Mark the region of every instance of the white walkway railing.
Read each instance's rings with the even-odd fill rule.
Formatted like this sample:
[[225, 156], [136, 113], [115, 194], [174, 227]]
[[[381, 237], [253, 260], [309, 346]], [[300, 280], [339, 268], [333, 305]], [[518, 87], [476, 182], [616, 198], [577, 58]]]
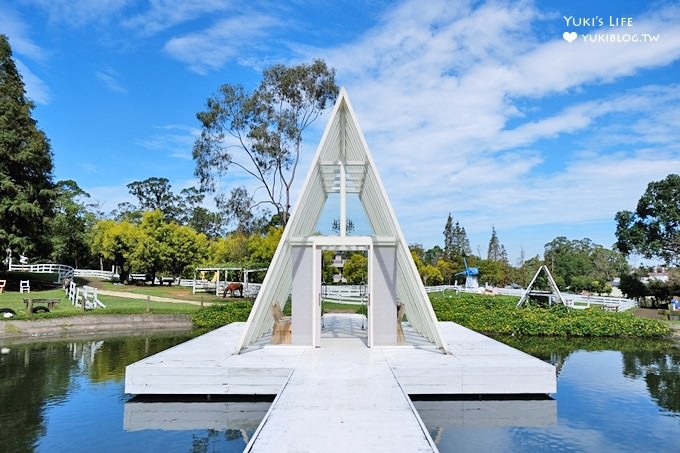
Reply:
[[40, 273], [54, 273], [58, 274], [58, 280], [54, 283], [61, 283], [66, 278], [72, 278], [74, 275], [74, 271], [73, 267], [61, 264], [48, 263], [46, 264], [27, 264], [23, 265], [12, 264], [9, 269], [11, 271]]

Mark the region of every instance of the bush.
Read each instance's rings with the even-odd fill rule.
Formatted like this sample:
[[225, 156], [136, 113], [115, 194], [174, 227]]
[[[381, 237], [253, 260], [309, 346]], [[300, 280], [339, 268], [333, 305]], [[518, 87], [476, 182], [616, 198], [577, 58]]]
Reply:
[[213, 305], [199, 310], [192, 318], [193, 325], [198, 328], [214, 329], [235, 322], [242, 322], [246, 321], [252, 308], [252, 303], [243, 301], [233, 302], [223, 305]]
[[534, 306], [516, 308], [518, 298], [507, 296], [494, 296], [463, 293], [457, 295], [445, 292], [431, 295], [432, 304], [439, 321], [452, 321], [479, 332], [524, 336], [618, 337], [662, 337], [670, 335], [670, 328], [665, 324], [656, 320], [638, 318], [629, 313], [619, 313], [605, 312], [597, 308], [581, 310], [570, 309], [560, 304], [545, 308]]

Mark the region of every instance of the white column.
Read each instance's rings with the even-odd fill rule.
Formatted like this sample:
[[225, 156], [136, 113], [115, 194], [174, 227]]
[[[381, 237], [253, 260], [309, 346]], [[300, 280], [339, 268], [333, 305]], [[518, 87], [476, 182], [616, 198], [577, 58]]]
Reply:
[[346, 178], [344, 162], [339, 160], [340, 191], [340, 236], [345, 238], [346, 234], [346, 227], [347, 223], [346, 212]]
[[369, 245], [367, 250], [368, 260], [368, 267], [367, 290], [368, 294], [367, 301], [367, 341], [369, 349], [373, 347], [373, 331], [374, 333], [373, 324], [374, 319], [373, 312], [373, 305], [374, 273], [374, 258], [373, 247]]
[[312, 321], [313, 330], [312, 343], [312, 347], [320, 347], [321, 330], [320, 315], [321, 315], [320, 306], [321, 301], [320, 297], [321, 263], [322, 265], [320, 248], [315, 245], [312, 249], [313, 256], [312, 257], [313, 262], [312, 265], [312, 276], [313, 280], [312, 289], [313, 298]]

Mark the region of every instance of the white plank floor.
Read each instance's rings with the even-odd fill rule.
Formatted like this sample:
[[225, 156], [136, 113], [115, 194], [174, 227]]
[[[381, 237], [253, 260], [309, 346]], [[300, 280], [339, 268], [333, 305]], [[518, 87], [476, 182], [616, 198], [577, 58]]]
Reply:
[[[271, 338], [263, 337], [257, 344], [240, 354], [233, 353], [245, 323], [234, 323], [132, 364], [126, 368], [125, 391], [130, 394], [187, 395], [278, 395], [249, 443], [248, 449], [255, 452], [282, 451], [373, 451], [437, 451], [408, 395], [449, 394], [548, 394], [556, 392], [556, 374], [553, 366], [496, 341], [450, 322], [439, 324], [453, 354], [443, 354], [405, 325], [406, 345], [368, 348], [361, 317], [357, 315], [326, 315], [320, 348], [269, 344]], [[139, 413], [154, 409], [150, 406], [131, 406], [129, 430], [138, 425]], [[537, 403], [549, 414], [554, 405]], [[165, 424], [166, 415], [159, 413], [158, 418]], [[504, 405], [496, 405], [491, 408], [494, 413]], [[161, 412], [168, 406], [158, 406]]]
[[[344, 359], [337, 370], [344, 379], [351, 379], [349, 371], [364, 351], [381, 352], [407, 394], [548, 394], [556, 392], [556, 374], [553, 366], [494, 340], [450, 322], [439, 323], [453, 354], [446, 355], [439, 352], [412, 330], [405, 328], [408, 346], [366, 348], [366, 332], [361, 327], [361, 317], [357, 315], [327, 315], [320, 348], [313, 350], [314, 354]], [[234, 350], [245, 323], [233, 323], [130, 365], [126, 368], [125, 391], [130, 394], [201, 395], [276, 395], [294, 370], [311, 357], [309, 347], [282, 345], [270, 345], [266, 336], [255, 346], [243, 353], [235, 355]], [[347, 350], [347, 354], [336, 356], [336, 349]]]
[[247, 451], [259, 452], [284, 451], [362, 452], [399, 451], [407, 452], [432, 451], [436, 449], [409, 398], [402, 390], [380, 349], [370, 349], [360, 345], [352, 338], [332, 338], [333, 348], [307, 349], [251, 441]]

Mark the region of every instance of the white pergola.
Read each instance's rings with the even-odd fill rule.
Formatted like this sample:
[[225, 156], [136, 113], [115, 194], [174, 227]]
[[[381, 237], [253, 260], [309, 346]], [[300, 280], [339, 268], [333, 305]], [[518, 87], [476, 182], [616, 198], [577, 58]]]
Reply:
[[[436, 317], [413, 260], [344, 87], [340, 92], [300, 193], [299, 198], [283, 234], [249, 317], [238, 347], [239, 351], [249, 346], [272, 328], [274, 320], [271, 307], [274, 303], [284, 308], [292, 289], [293, 303], [293, 343], [318, 346], [319, 317], [317, 296], [321, 292], [320, 265], [320, 250], [367, 250], [369, 258], [369, 292], [372, 298], [369, 304], [369, 346], [389, 343], [390, 334], [379, 338], [378, 333], [396, 325], [396, 303], [404, 304], [407, 319], [412, 327], [444, 352], [448, 352], [448, 347], [440, 331]], [[373, 232], [371, 236], [349, 236], [346, 230], [348, 194], [356, 194], [364, 209]], [[339, 194], [339, 234], [334, 236], [315, 236], [315, 230], [329, 194]], [[302, 339], [296, 341], [296, 318], [299, 331], [312, 330], [310, 336], [297, 336]], [[376, 334], [372, 337], [371, 326]]]

